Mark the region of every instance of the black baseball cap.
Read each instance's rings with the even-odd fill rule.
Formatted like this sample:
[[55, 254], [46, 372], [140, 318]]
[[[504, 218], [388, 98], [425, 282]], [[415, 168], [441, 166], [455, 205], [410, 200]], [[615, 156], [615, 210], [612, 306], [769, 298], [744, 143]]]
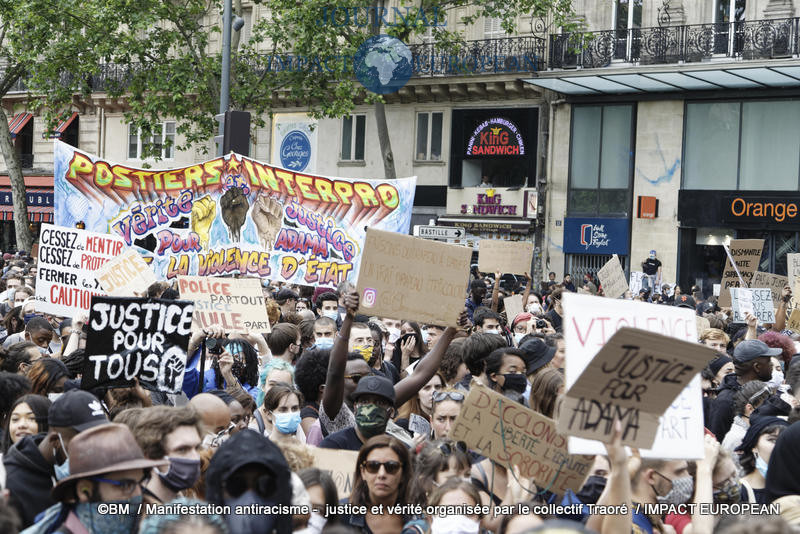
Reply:
[[48, 427], [68, 427], [80, 432], [99, 425], [110, 423], [101, 403], [95, 396], [84, 390], [71, 390], [64, 393], [51, 404], [48, 413]]
[[299, 295], [295, 292], [290, 289], [286, 288], [282, 288], [275, 297], [276, 301], [284, 302], [292, 299], [297, 300], [299, 299]]
[[696, 307], [696, 301], [692, 296], [688, 295], [682, 294], [675, 299], [674, 305], [677, 307], [681, 307], [695, 309]]
[[382, 397], [389, 401], [394, 407], [396, 399], [395, 391], [392, 381], [382, 376], [370, 375], [360, 379], [352, 396], [355, 401], [359, 396], [368, 394]]
[[733, 359], [741, 363], [748, 362], [760, 357], [767, 357], [780, 356], [783, 351], [781, 348], [772, 348], [762, 341], [758, 340], [744, 340], [739, 343], [734, 350]]

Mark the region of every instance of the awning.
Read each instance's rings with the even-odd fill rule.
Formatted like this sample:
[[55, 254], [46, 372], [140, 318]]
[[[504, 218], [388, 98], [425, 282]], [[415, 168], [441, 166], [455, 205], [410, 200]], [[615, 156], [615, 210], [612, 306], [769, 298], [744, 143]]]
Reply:
[[529, 232], [531, 225], [531, 220], [524, 218], [483, 218], [448, 216], [440, 216], [437, 220], [437, 224], [451, 225], [463, 227], [469, 232], [481, 232], [506, 231], [518, 233], [525, 233]]
[[800, 66], [779, 66], [728, 68], [721, 66], [714, 68], [675, 68], [670, 70], [656, 69], [651, 70], [637, 69], [635, 73], [621, 72], [622, 69], [592, 69], [591, 74], [579, 75], [572, 71], [547, 72], [536, 78], [524, 79], [526, 83], [568, 95], [594, 95], [621, 94], [730, 89], [756, 89], [800, 87]]
[[22, 130], [33, 117], [33, 113], [20, 113], [13, 116], [9, 122], [9, 129], [11, 134], [12, 140]]
[[[26, 200], [28, 213], [28, 217], [31, 222], [53, 222], [53, 189], [49, 188], [26, 188]], [[13, 198], [11, 188], [0, 188], [0, 220], [5, 221], [13, 220]]]
[[64, 132], [70, 125], [78, 116], [78, 112], [73, 112], [70, 117], [69, 117], [63, 121], [50, 133], [49, 138], [60, 138]]
[[[30, 222], [53, 223], [53, 207], [34, 207], [28, 206], [28, 218]], [[0, 205], [0, 220], [5, 221], [12, 221], [14, 218], [13, 206]]]

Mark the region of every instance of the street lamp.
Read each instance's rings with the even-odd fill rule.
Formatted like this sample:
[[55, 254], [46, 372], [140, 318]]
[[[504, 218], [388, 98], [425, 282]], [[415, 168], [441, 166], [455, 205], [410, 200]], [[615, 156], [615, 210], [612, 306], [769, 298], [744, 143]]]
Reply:
[[[240, 31], [244, 25], [245, 21], [240, 16], [232, 17], [232, 0], [225, 0], [223, 12], [223, 32], [222, 65], [220, 97], [219, 114], [223, 116], [229, 107], [230, 93], [230, 72], [231, 38], [232, 30], [236, 31]], [[222, 138], [225, 126], [224, 120], [220, 120], [219, 129], [219, 140], [217, 146], [217, 156], [223, 155]]]

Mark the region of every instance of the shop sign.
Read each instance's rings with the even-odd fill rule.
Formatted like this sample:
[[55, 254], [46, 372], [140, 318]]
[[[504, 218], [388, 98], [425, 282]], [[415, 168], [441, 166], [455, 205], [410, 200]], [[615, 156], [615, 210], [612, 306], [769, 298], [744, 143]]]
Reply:
[[759, 196], [755, 198], [751, 195], [727, 195], [722, 198], [721, 218], [723, 222], [736, 223], [796, 223], [800, 222], [800, 199], [775, 196]]
[[466, 156], [519, 156], [525, 154], [524, 142], [521, 134], [515, 123], [503, 118], [490, 118], [477, 126], [470, 137], [466, 152]]
[[478, 193], [476, 203], [472, 205], [462, 204], [460, 214], [487, 215], [517, 216], [517, 204], [503, 204], [502, 195], [498, 194], [491, 194], [487, 193]]
[[565, 253], [574, 254], [610, 254], [627, 255], [629, 251], [629, 219], [601, 218], [565, 218], [564, 223], [564, 243], [563, 248]]
[[[53, 197], [54, 195], [52, 190], [44, 190], [42, 191], [26, 191], [26, 202], [28, 206], [39, 207], [53, 207]], [[0, 205], [13, 205], [13, 196], [10, 189], [0, 189]]]

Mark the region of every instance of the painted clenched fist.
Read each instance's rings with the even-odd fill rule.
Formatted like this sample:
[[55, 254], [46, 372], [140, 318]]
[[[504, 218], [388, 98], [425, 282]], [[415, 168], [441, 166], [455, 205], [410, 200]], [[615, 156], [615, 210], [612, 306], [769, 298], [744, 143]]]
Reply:
[[225, 192], [220, 199], [220, 209], [223, 220], [230, 231], [231, 242], [241, 242], [241, 229], [245, 222], [249, 207], [249, 203], [241, 188], [236, 187], [232, 187]]
[[261, 195], [256, 199], [251, 216], [257, 228], [260, 242], [262, 246], [265, 250], [271, 250], [276, 239], [282, 224], [283, 205], [275, 199], [267, 195]]
[[191, 228], [199, 237], [201, 245], [204, 250], [208, 248], [210, 237], [210, 228], [216, 216], [216, 203], [210, 196], [206, 196], [194, 201], [191, 213]]

